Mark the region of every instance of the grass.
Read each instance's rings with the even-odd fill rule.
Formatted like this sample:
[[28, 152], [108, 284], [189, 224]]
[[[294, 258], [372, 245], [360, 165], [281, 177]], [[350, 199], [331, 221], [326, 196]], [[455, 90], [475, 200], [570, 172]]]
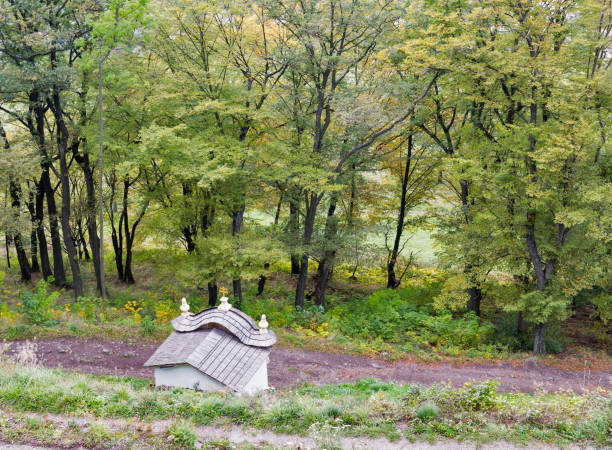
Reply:
[[[166, 420], [178, 423], [169, 430], [182, 442], [192, 442], [194, 437], [189, 427], [206, 425], [221, 426], [232, 424], [263, 430], [338, 440], [343, 436], [386, 437], [391, 441], [403, 438], [414, 440], [433, 439], [465, 439], [482, 442], [504, 439], [515, 442], [541, 441], [562, 444], [573, 443], [603, 447], [611, 445], [612, 401], [602, 391], [579, 395], [570, 392], [525, 394], [497, 393], [495, 383], [468, 384], [459, 390], [440, 384], [429, 387], [383, 383], [374, 379], [364, 379], [359, 382], [325, 386], [305, 385], [289, 391], [271, 391], [252, 397], [239, 397], [229, 393], [204, 393], [176, 388], [164, 390], [154, 389], [148, 380], [79, 374], [18, 364], [4, 357], [0, 362], [3, 367], [0, 377], [0, 408], [10, 414], [57, 414], [76, 418], [84, 416], [102, 419], [138, 419], [146, 422]], [[13, 439], [12, 426], [0, 425], [1, 439]], [[111, 430], [105, 440], [112, 442], [116, 437]], [[436, 414], [424, 413], [423, 405], [427, 405]], [[30, 426], [24, 422], [17, 429]]]
[[64, 448], [74, 448], [79, 447], [102, 449], [110, 448], [149, 449], [157, 450], [174, 449], [186, 450], [200, 448], [208, 450], [245, 449], [254, 448], [247, 445], [233, 446], [226, 440], [209, 439], [201, 441], [195, 434], [190, 424], [183, 421], [177, 421], [159, 430], [153, 430], [151, 426], [132, 421], [115, 422], [111, 427], [98, 420], [82, 420], [66, 419], [62, 417], [38, 416], [30, 414], [16, 413], [9, 413], [0, 411], [0, 441], [15, 444], [29, 444], [50, 446]]

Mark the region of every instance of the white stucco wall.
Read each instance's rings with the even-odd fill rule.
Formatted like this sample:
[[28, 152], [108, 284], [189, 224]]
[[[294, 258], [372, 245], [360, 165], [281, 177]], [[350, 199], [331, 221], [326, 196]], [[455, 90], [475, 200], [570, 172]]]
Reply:
[[268, 383], [267, 363], [265, 361], [260, 368], [256, 372], [252, 378], [246, 386], [245, 385], [244, 393], [251, 395], [261, 391], [269, 388]]
[[180, 366], [162, 367], [155, 368], [155, 378], [156, 386], [176, 387], [180, 387], [205, 391], [212, 391], [227, 390], [226, 386], [191, 366], [187, 365], [178, 365]]
[[[169, 367], [159, 367], [155, 368], [155, 378], [156, 386], [176, 387], [180, 387], [205, 391], [213, 391], [228, 390], [228, 387], [191, 366], [187, 365], [180, 365]], [[245, 387], [243, 393], [252, 395], [263, 390], [268, 389], [267, 363], [264, 362], [254, 375], [250, 381]]]

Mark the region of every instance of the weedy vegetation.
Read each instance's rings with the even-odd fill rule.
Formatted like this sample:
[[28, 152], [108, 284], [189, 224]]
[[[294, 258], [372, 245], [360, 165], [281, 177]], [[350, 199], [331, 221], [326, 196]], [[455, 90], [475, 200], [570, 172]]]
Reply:
[[[535, 440], [558, 444], [573, 443], [603, 447], [612, 445], [610, 426], [612, 418], [612, 401], [604, 391], [594, 391], [579, 395], [569, 392], [527, 394], [498, 392], [496, 382], [468, 383], [458, 389], [442, 383], [430, 387], [384, 383], [371, 378], [352, 383], [322, 386], [305, 385], [286, 391], [268, 391], [259, 395], [239, 397], [230, 393], [205, 393], [177, 388], [163, 390], [155, 389], [149, 380], [76, 374], [19, 363], [2, 358], [3, 371], [0, 375], [0, 404], [7, 413], [59, 414], [68, 417], [84, 416], [105, 419], [138, 419], [142, 421], [170, 420], [174, 422], [165, 432], [165, 437], [175, 448], [191, 448], [197, 438], [192, 428], [203, 425], [222, 425], [233, 424], [276, 432], [311, 436], [321, 443], [337, 443], [342, 436], [385, 437], [392, 441], [402, 438], [413, 440], [464, 439], [482, 442], [504, 439], [524, 443]], [[8, 426], [0, 428], [2, 439], [12, 439]], [[112, 433], [103, 439], [109, 442], [114, 439]]]

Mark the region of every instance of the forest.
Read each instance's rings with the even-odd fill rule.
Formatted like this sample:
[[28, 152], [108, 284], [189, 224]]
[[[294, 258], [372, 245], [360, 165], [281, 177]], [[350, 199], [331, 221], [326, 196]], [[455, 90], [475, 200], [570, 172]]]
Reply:
[[[230, 424], [308, 436], [320, 448], [342, 448], [340, 435], [416, 439], [532, 440], [611, 446], [612, 287], [612, 0], [0, 0], [0, 240], [0, 373], [0, 441], [105, 448], [202, 448], [202, 438], [193, 427]], [[225, 292], [234, 307], [274, 331], [280, 347], [271, 355], [270, 378], [280, 390], [255, 399], [152, 388], [139, 358], [168, 336], [184, 296], [193, 313], [218, 305]], [[112, 431], [88, 427], [78, 434], [72, 419], [59, 419], [55, 435], [47, 423], [19, 415], [27, 412], [176, 421], [164, 431]], [[449, 380], [455, 388], [392, 384], [420, 380], [385, 375], [384, 368], [413, 364], [430, 371], [438, 363], [469, 364], [492, 380], [474, 385], [458, 367], [445, 376], [427, 371], [425, 385]], [[346, 377], [340, 358], [352, 358], [356, 373], [383, 379]], [[496, 362], [525, 368], [518, 379], [507, 370], [496, 379]], [[301, 367], [286, 349], [303, 353], [321, 372]], [[41, 363], [93, 374], [76, 374], [39, 367]], [[566, 387], [579, 393], [545, 394]], [[207, 448], [239, 448], [211, 442]], [[41, 340], [33, 349], [25, 339]]]
[[[435, 298], [435, 309], [480, 317], [482, 308], [516, 316], [518, 333], [533, 329], [533, 353], [545, 354], [546, 328], [562, 322], [584, 305], [604, 331], [611, 316], [612, 187], [610, 169], [612, 8], [609, 1], [486, 2], [290, 1], [237, 2], [51, 1], [3, 1], [0, 28], [1, 229], [5, 237], [6, 265], [18, 265], [21, 281], [41, 278], [70, 291], [76, 301], [87, 296], [107, 297], [105, 280], [116, 279], [127, 286], [141, 282], [133, 264], [140, 251], [161, 250], [164, 255], [184, 254], [181, 279], [207, 293], [209, 306], [217, 302], [219, 285], [229, 285], [238, 308], [243, 303], [245, 284], [254, 283], [261, 298], [270, 274], [287, 261], [294, 280], [294, 308], [328, 307], [329, 285], [339, 271], [350, 271], [350, 281], [369, 269], [384, 277], [379, 286], [394, 289], [422, 276], [418, 269], [433, 268], [443, 281]], [[83, 280], [91, 265], [95, 274], [95, 291]]]

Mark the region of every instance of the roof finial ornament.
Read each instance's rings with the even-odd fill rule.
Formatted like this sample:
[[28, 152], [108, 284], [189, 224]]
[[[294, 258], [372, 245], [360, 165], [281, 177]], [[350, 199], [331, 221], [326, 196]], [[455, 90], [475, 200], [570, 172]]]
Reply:
[[184, 298], [183, 296], [182, 301], [180, 308], [181, 314], [183, 316], [187, 316], [189, 313], [190, 306], [189, 305], [187, 302], [185, 296]]
[[232, 308], [232, 304], [228, 303], [229, 298], [227, 297], [228, 291], [225, 287], [221, 287], [220, 290], [219, 290], [222, 296], [220, 299], [221, 304], [218, 307], [219, 310], [224, 311], [228, 311]]
[[265, 334], [268, 333], [268, 328], [269, 324], [266, 319], [266, 315], [264, 314], [262, 314], [260, 322], [258, 324], [260, 331], [261, 334]]

